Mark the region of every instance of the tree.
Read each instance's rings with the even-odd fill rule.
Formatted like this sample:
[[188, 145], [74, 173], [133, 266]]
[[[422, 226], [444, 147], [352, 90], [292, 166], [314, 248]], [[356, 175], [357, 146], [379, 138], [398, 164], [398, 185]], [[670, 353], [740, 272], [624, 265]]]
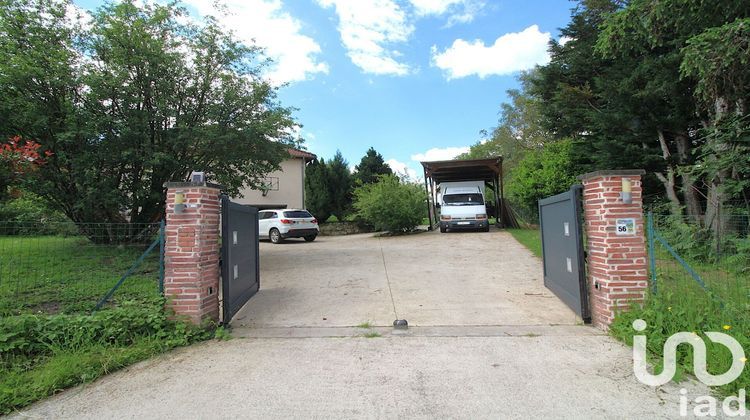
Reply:
[[[597, 48], [602, 53], [643, 63], [654, 62], [651, 78], [667, 89], [640, 89], [638, 96], [657, 99], [639, 104], [642, 109], [651, 109], [655, 114], [651, 125], [656, 128], [668, 170], [675, 166], [682, 177], [682, 190], [689, 215], [699, 221], [702, 211], [695, 193], [705, 194], [708, 200], [704, 222], [716, 232], [723, 228], [717, 225], [716, 210], [730, 200], [743, 195], [747, 204], [747, 195], [740, 179], [738, 167], [725, 159], [739, 144], [732, 139], [747, 139], [746, 125], [741, 121], [731, 121], [736, 117], [741, 118], [746, 112], [747, 84], [750, 79], [744, 68], [748, 62], [750, 4], [746, 2], [715, 2], [666, 0], [658, 2], [635, 0], [606, 20]], [[662, 175], [670, 199], [678, 208], [680, 204], [678, 194], [668, 191], [672, 180]], [[702, 190], [695, 182], [695, 176], [702, 177], [706, 187]], [[741, 153], [733, 155], [741, 160]]]
[[522, 73], [519, 79], [522, 86], [521, 90], [511, 89], [506, 92], [511, 102], [501, 104], [500, 117], [497, 126], [492, 130], [489, 138], [471, 146], [469, 152], [461, 155], [458, 159], [478, 159], [502, 156], [504, 170], [509, 172], [521, 160], [526, 152], [530, 150], [538, 150], [547, 142], [555, 140], [554, 136], [549, 133], [542, 124], [540, 100], [528, 92], [534, 71]]
[[321, 158], [309, 164], [306, 169], [305, 184], [306, 206], [309, 211], [318, 218], [321, 223], [326, 222], [331, 215], [331, 198], [329, 188], [329, 173], [328, 168], [324, 160]]
[[361, 184], [369, 184], [377, 181], [379, 175], [389, 175], [394, 174], [392, 170], [384, 161], [383, 156], [372, 147], [371, 146], [362, 158], [359, 164], [355, 166], [355, 179]]
[[331, 213], [336, 216], [339, 220], [344, 220], [351, 211], [351, 207], [353, 184], [353, 180], [347, 162], [343, 157], [340, 151], [337, 151], [333, 159], [328, 163], [327, 168], [330, 203], [331, 203]]
[[747, 102], [750, 95], [750, 76], [746, 70], [750, 64], [750, 18], [740, 18], [730, 23], [709, 29], [689, 39], [682, 51], [684, 58], [680, 68], [682, 76], [696, 79], [696, 96], [704, 113], [711, 116], [712, 122], [708, 124], [704, 132], [707, 138], [701, 158], [703, 163], [698, 172], [705, 176], [710, 177], [712, 184], [720, 183], [721, 191], [714, 187], [716, 201], [721, 201], [719, 194], [742, 198], [746, 209], [750, 214], [750, 112], [747, 107]]
[[535, 150], [528, 153], [519, 162], [513, 171], [512, 176], [509, 180], [506, 188], [509, 196], [514, 202], [522, 207], [525, 214], [538, 215], [537, 203], [539, 199], [567, 191], [571, 186], [577, 182], [576, 177], [581, 171], [574, 153], [573, 140], [567, 139], [545, 145], [541, 150]]
[[165, 205], [164, 182], [186, 180], [192, 170], [203, 170], [233, 195], [244, 185], [258, 186], [263, 175], [279, 167], [290, 139], [290, 128], [295, 125], [290, 109], [280, 106], [276, 99], [276, 89], [259, 76], [266, 61], [257, 47], [242, 45], [210, 18], [202, 26], [186, 23], [184, 8], [153, 3], [140, 6], [133, 0], [107, 4], [93, 13], [90, 28], [85, 29], [65, 15], [71, 3], [61, 0], [0, 0], [0, 138], [18, 135], [38, 141], [42, 151], [53, 154], [33, 177], [24, 177], [24, 186], [48, 200], [75, 222], [153, 222], [162, 218]]
[[422, 221], [427, 196], [422, 186], [406, 182], [401, 182], [396, 175], [379, 175], [376, 183], [366, 184], [354, 189], [354, 206], [357, 216], [373, 226], [377, 230], [385, 230], [393, 232], [406, 232], [414, 229]]

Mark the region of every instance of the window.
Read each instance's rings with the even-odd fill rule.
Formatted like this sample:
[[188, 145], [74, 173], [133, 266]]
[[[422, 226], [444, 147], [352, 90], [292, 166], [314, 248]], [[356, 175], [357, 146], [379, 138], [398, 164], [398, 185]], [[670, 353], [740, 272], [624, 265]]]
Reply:
[[482, 199], [482, 195], [478, 193], [469, 193], [467, 194], [458, 194], [444, 195], [443, 198], [445, 205], [453, 205], [457, 206], [464, 205], [479, 205], [484, 204]]
[[276, 213], [271, 211], [261, 211], [263, 212], [259, 212], [259, 220], [269, 219], [277, 217]]
[[306, 211], [286, 211], [282, 213], [284, 213], [284, 217], [289, 218], [310, 218], [314, 217], [308, 212]]

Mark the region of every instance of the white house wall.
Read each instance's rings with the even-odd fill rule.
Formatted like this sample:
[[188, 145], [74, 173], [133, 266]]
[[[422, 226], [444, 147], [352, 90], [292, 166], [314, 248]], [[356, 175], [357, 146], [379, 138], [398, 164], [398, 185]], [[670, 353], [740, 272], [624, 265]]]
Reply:
[[248, 188], [241, 190], [243, 198], [233, 197], [232, 200], [237, 203], [254, 205], [286, 207], [287, 208], [304, 208], [304, 191], [305, 161], [301, 158], [292, 158], [281, 162], [281, 171], [276, 171], [267, 175], [268, 180], [278, 181], [278, 189], [270, 189], [264, 197], [261, 190], [255, 190]]

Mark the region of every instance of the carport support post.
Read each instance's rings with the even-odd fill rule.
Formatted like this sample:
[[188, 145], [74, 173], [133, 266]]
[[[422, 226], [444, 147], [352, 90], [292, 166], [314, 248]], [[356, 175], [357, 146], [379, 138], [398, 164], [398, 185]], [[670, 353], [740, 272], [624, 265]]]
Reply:
[[[593, 325], [606, 330], [612, 322], [617, 311], [626, 310], [631, 304], [643, 302], [648, 287], [646, 246], [644, 232], [641, 176], [644, 170], [615, 170], [588, 173], [579, 177], [583, 185], [584, 228], [586, 233], [588, 262], [588, 289]], [[623, 187], [623, 179], [628, 179], [632, 192], [632, 202], [628, 204], [624, 203], [621, 194]], [[635, 231], [628, 231], [624, 227], [628, 226], [633, 221]]]
[[427, 195], [427, 206], [428, 224], [429, 222], [428, 230], [431, 231], [433, 230], [432, 215], [432, 210], [431, 197], [430, 199], [431, 194], [428, 182], [428, 178], [427, 176], [426, 169], [423, 170], [424, 175], [425, 185], [425, 191]]
[[219, 265], [220, 251], [219, 247], [220, 225], [220, 195], [221, 187], [216, 184], [175, 182], [164, 184], [167, 189], [164, 294], [168, 301], [167, 305], [178, 315], [186, 317], [195, 324], [201, 324], [207, 320], [219, 322], [219, 303], [218, 298], [220, 269]]

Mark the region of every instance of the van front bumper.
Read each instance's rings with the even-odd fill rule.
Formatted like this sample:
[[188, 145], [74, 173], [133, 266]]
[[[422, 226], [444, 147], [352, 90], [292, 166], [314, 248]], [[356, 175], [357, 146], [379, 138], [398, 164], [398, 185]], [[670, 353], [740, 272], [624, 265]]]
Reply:
[[445, 229], [481, 229], [489, 227], [489, 220], [452, 220], [450, 221], [440, 221], [441, 227]]

